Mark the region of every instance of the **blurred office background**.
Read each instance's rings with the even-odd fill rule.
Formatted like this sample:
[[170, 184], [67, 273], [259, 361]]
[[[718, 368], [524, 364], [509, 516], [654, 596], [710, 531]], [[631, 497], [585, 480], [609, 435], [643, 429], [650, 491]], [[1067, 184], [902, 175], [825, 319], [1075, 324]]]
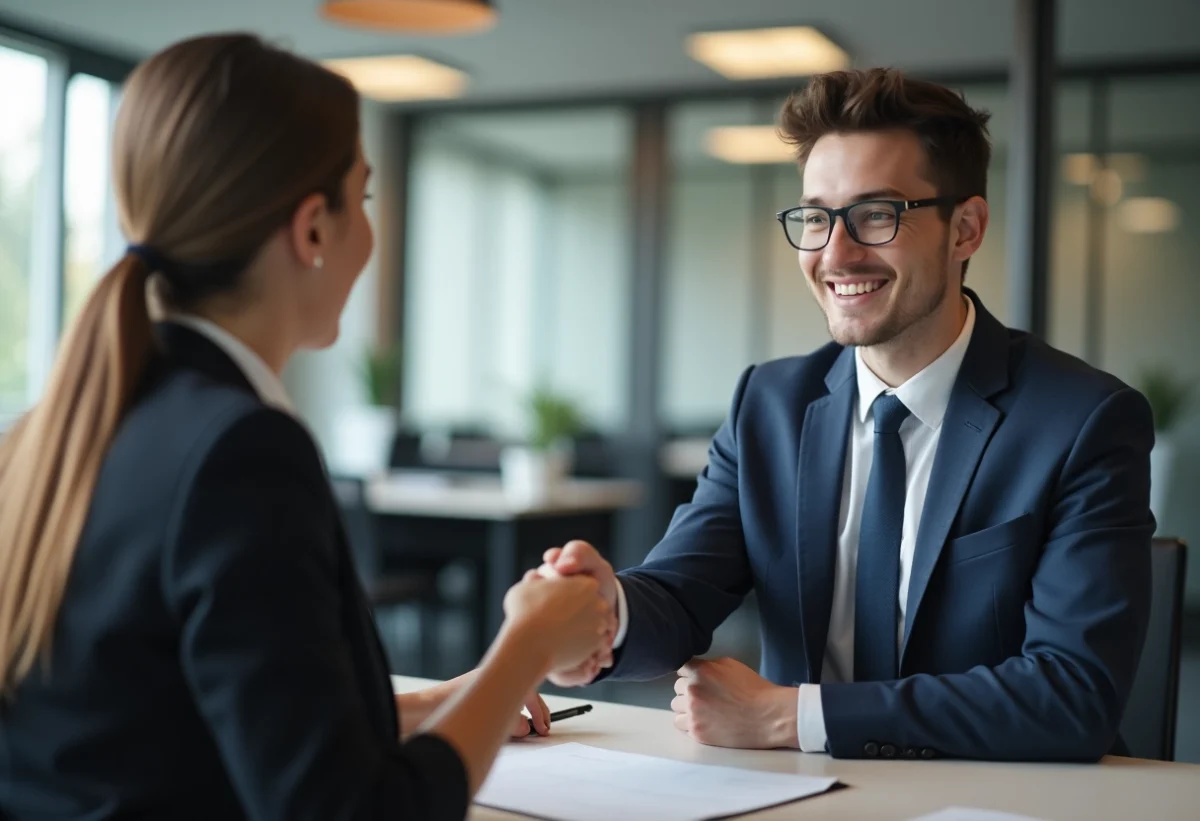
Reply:
[[[773, 216], [802, 194], [796, 168], [771, 131], [781, 103], [807, 72], [787, 65], [732, 78], [702, 61], [691, 34], [808, 26], [799, 56], [856, 66], [889, 65], [951, 85], [992, 114], [991, 227], [966, 279], [998, 318], [1025, 326], [1035, 314], [1048, 341], [1147, 391], [1162, 422], [1155, 477], [1160, 534], [1200, 543], [1200, 392], [1185, 393], [1200, 377], [1200, 70], [1200, 5], [1188, 0], [1059, 0], [1055, 3], [1008, 0], [848, 0], [824, 4], [765, 0], [508, 0], [496, 3], [490, 23], [477, 32], [425, 35], [346, 27], [322, 17], [319, 0], [210, 0], [202, 5], [174, 0], [0, 0], [0, 428], [39, 397], [60, 335], [94, 282], [122, 251], [107, 171], [109, 131], [123, 79], [138, 60], [180, 37], [216, 30], [248, 29], [319, 60], [398, 56], [427, 60], [402, 84], [364, 89], [363, 141], [377, 175], [371, 204], [378, 248], [351, 299], [336, 346], [297, 358], [285, 378], [329, 459], [377, 583], [380, 617], [397, 670], [447, 676], [466, 668], [486, 631], [490, 550], [559, 538], [557, 530], [514, 526], [496, 496], [502, 452], [530, 432], [530, 391], [540, 387], [576, 406], [584, 424], [572, 433], [574, 473], [598, 493], [585, 522], [621, 567], [639, 562], [688, 492], [740, 372], [750, 363], [809, 351], [827, 341], [825, 325]], [[1023, 15], [1032, 5], [1053, 9], [1055, 78], [1048, 84], [1050, 140], [1041, 181], [1049, 190], [1044, 300], [1013, 280], [1010, 228], [1028, 196], [1010, 202], [1010, 162], [1030, 107], [1014, 83]], [[1193, 555], [1186, 583], [1185, 645], [1178, 756], [1200, 762], [1200, 558]], [[713, 649], [755, 662], [757, 642], [752, 601], [722, 630]], [[382, 528], [370, 484], [375, 466], [408, 478], [388, 491], [405, 497]], [[602, 696], [666, 706], [670, 687], [607, 684]], [[395, 408], [394, 423], [367, 409], [378, 396]]]

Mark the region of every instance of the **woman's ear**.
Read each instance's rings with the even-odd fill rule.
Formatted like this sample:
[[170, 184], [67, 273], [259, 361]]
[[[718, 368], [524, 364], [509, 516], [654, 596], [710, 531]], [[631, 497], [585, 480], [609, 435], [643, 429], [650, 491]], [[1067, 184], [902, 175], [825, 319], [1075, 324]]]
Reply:
[[289, 232], [291, 249], [298, 263], [304, 268], [316, 267], [317, 261], [324, 257], [329, 236], [329, 211], [326, 197], [322, 194], [312, 194], [302, 200], [293, 215]]

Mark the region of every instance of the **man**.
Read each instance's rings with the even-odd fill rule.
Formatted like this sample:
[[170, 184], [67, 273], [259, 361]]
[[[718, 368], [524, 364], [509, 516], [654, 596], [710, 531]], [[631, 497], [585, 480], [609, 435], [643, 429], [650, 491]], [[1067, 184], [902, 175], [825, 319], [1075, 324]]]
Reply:
[[[738, 381], [728, 418], [714, 438], [692, 502], [679, 508], [666, 535], [641, 566], [616, 575], [589, 545], [578, 542], [547, 552], [543, 573], [593, 573], [620, 616], [612, 653], [556, 679], [562, 686], [588, 683], [606, 666], [612, 678], [647, 679], [678, 671], [675, 725], [705, 744], [753, 748], [791, 747], [843, 757], [1095, 760], [1113, 749], [1145, 635], [1149, 605], [1151, 412], [1145, 398], [1118, 380], [997, 321], [963, 284], [969, 259], [982, 243], [987, 226], [988, 118], [947, 89], [881, 69], [820, 75], [786, 103], [781, 123], [802, 164], [804, 199], [780, 217], [834, 341], [811, 354], [750, 367]], [[761, 676], [732, 659], [701, 660], [715, 629], [753, 588], [758, 595], [763, 645]]]

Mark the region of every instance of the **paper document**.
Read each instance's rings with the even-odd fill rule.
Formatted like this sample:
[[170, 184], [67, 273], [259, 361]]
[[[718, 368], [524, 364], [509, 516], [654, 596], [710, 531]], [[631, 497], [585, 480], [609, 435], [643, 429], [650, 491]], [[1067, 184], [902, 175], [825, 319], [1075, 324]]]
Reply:
[[501, 754], [475, 801], [481, 805], [557, 821], [702, 821], [746, 813], [829, 791], [837, 779], [745, 770], [731, 767], [693, 764], [649, 756], [612, 751], [571, 742], [550, 747], [531, 748], [507, 747]]
[[1026, 816], [997, 811], [954, 806], [945, 808], [937, 812], [912, 819], [912, 821], [1041, 821], [1038, 819]]

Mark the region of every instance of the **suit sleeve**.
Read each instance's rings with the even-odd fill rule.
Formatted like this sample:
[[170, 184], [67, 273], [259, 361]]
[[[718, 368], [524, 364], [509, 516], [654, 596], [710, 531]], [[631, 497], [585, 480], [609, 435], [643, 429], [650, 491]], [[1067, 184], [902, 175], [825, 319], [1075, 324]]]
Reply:
[[1151, 586], [1149, 549], [1155, 523], [1149, 508], [1149, 454], [1154, 442], [1150, 405], [1135, 390], [1122, 389], [1099, 404], [1080, 431], [1054, 489], [1048, 536], [1031, 584], [1031, 596], [1025, 607], [1026, 634], [1021, 654], [991, 668], [979, 667], [959, 674], [919, 675], [893, 681], [820, 685], [830, 753], [843, 758], [861, 757], [868, 741], [956, 757], [1008, 760], [1097, 760], [1111, 750], [1137, 668], [1148, 624]]
[[639, 567], [618, 574], [627, 604], [628, 627], [622, 646], [615, 652], [611, 678], [646, 681], [673, 672], [693, 657], [708, 651], [715, 629], [735, 610], [753, 586], [741, 523], [738, 493], [737, 418], [753, 368], [749, 368], [739, 378], [729, 415], [711, 442], [707, 465], [698, 478], [698, 485], [691, 503], [679, 506], [665, 536]]
[[345, 573], [336, 538], [336, 514], [322, 466], [311, 438], [295, 420], [274, 410], [258, 408], [231, 421], [207, 448], [175, 515], [163, 572], [164, 593], [179, 625], [181, 669], [249, 819], [462, 819], [467, 809], [467, 776], [458, 754], [438, 736], [419, 736], [402, 745], [391, 732], [371, 720], [349, 651], [347, 605], [338, 585], [339, 568]]

